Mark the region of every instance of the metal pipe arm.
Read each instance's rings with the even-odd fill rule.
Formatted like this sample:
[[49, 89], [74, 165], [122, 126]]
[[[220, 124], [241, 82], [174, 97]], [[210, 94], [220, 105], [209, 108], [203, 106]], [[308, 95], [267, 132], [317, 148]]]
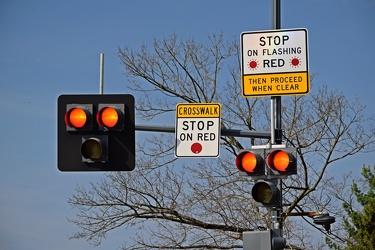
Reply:
[[[221, 136], [232, 136], [236, 137], [255, 138], [259, 138], [270, 139], [271, 137], [271, 132], [265, 131], [253, 131], [249, 130], [231, 129], [221, 129]], [[175, 127], [173, 126], [150, 125], [142, 125], [136, 124], [135, 126], [135, 130], [137, 131], [158, 132], [175, 133]]]

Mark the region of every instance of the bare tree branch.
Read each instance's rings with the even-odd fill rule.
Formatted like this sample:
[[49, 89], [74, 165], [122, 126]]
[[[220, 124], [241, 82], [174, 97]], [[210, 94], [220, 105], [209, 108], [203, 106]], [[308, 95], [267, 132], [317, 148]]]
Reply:
[[[69, 200], [70, 205], [78, 211], [76, 218], [69, 220], [80, 229], [71, 238], [83, 238], [98, 246], [109, 232], [118, 228], [137, 229], [139, 233], [133, 235], [132, 239], [124, 245], [124, 249], [233, 249], [242, 247], [242, 232], [266, 229], [271, 221], [269, 211], [256, 205], [251, 197], [252, 180], [239, 175], [234, 163], [238, 150], [252, 145], [268, 143], [265, 139], [221, 137], [222, 151], [219, 159], [189, 160], [183, 161], [174, 157], [174, 135], [161, 134], [149, 137], [137, 146], [137, 168], [129, 173], [110, 173], [101, 181], [86, 187], [79, 186]], [[207, 42], [197, 42], [192, 39], [180, 41], [176, 35], [162, 40], [155, 40], [150, 49], [143, 44], [137, 51], [126, 47], [118, 52], [131, 88], [141, 94], [136, 103], [138, 114], [145, 119], [150, 119], [173, 112], [177, 102], [219, 102], [222, 106], [222, 128], [233, 128], [255, 130], [270, 130], [270, 103], [268, 98], [243, 98], [241, 94], [240, 71], [240, 51], [237, 42], [226, 43], [223, 34], [209, 36]], [[364, 116], [365, 107], [356, 100], [351, 102], [342, 93], [314, 83], [312, 91], [309, 95], [282, 98], [283, 137], [287, 144], [298, 148], [298, 175], [287, 178], [283, 187], [285, 212], [298, 211], [325, 210], [330, 211], [336, 207], [332, 199], [340, 200], [340, 196], [334, 196], [326, 187], [335, 185], [326, 173], [331, 164], [361, 152], [373, 152], [375, 143], [373, 117]], [[323, 245], [315, 243], [307, 237], [302, 237], [295, 231], [296, 225], [292, 219], [286, 219], [284, 226], [289, 249], [320, 249]], [[304, 228], [300, 227], [300, 232], [306, 232]]]

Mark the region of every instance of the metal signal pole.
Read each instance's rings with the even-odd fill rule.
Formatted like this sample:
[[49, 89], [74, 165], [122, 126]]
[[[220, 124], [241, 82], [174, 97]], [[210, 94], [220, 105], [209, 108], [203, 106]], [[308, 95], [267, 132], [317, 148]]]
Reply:
[[[281, 110], [281, 96], [275, 96], [271, 97], [271, 117], [272, 121], [275, 126], [275, 127], [270, 130], [273, 131], [274, 135], [274, 139], [273, 144], [281, 144], [282, 142], [282, 131]], [[272, 0], [273, 2], [272, 15], [272, 29], [281, 29], [281, 5], [280, 0]]]
[[[271, 99], [271, 133], [273, 133], [273, 140], [271, 140], [271, 144], [282, 144], [282, 129], [281, 106], [281, 96], [272, 96]], [[271, 224], [270, 228], [276, 232], [280, 238], [283, 236], [283, 231], [282, 214], [283, 210], [282, 203], [282, 179], [278, 179], [277, 185], [279, 185], [280, 199], [279, 206], [271, 209]], [[281, 0], [272, 0], [272, 29], [281, 29]], [[272, 123], [274, 126], [272, 129]]]
[[99, 94], [103, 94], [104, 90], [104, 53], [100, 53], [100, 78], [99, 83], [100, 81], [99, 86], [100, 84], [99, 90]]

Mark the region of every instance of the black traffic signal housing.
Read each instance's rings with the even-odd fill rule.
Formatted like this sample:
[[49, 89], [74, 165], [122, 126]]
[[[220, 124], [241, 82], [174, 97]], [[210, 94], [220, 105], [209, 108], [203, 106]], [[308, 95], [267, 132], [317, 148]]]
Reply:
[[58, 117], [57, 121], [58, 125], [58, 169], [61, 171], [132, 171], [135, 167], [135, 133], [134, 96], [126, 94], [112, 94], [110, 95], [61, 95], [58, 99]]
[[280, 178], [286, 178], [286, 176], [296, 174], [297, 172], [296, 148], [286, 148], [285, 145], [280, 146], [278, 145], [274, 145], [270, 148], [266, 146], [261, 146], [262, 148], [258, 146], [251, 148], [252, 149], [241, 150], [236, 158], [236, 166], [242, 175], [246, 175], [251, 177], [256, 181], [252, 189], [252, 196], [255, 201], [266, 207], [274, 207], [278, 208], [282, 207], [282, 197], [281, 182]]
[[285, 176], [297, 174], [297, 169], [296, 148], [292, 147], [285, 148], [287, 147], [268, 148], [254, 148], [242, 150], [239, 153], [236, 158], [236, 166], [243, 174], [259, 179], [258, 177], [269, 175], [276, 176]]
[[248, 149], [246, 150], [241, 150], [237, 156], [236, 159], [236, 166], [238, 170], [246, 175], [251, 176], [265, 176], [265, 170], [264, 149]]

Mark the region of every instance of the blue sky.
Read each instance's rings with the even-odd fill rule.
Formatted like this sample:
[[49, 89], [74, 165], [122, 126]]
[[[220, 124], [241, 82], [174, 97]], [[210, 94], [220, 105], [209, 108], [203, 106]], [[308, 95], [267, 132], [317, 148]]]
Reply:
[[[1, 139], [0, 154], [0, 248], [6, 250], [40, 249], [93, 249], [88, 243], [82, 240], [69, 240], [67, 236], [77, 229], [65, 219], [74, 215], [67, 202], [77, 183], [85, 184], [102, 178], [102, 173], [62, 173], [57, 170], [56, 161], [56, 128], [57, 98], [60, 94], [79, 93], [99, 93], [99, 53], [105, 53], [105, 93], [128, 93], [126, 80], [117, 53], [118, 47], [130, 46], [135, 49], [142, 43], [151, 43], [154, 38], [163, 38], [174, 33], [183, 38], [205, 39], [207, 35], [223, 31], [226, 38], [236, 37], [239, 41], [241, 31], [271, 30], [271, 0], [237, 0], [233, 1], [213, 0], [194, 0], [186, 1], [166, 0], [152, 1], [108, 0], [104, 1], [90, 0], [79, 1], [65, 0], [1, 0], [0, 5], [0, 130]], [[327, 84], [330, 88], [343, 92], [349, 99], [360, 98], [362, 104], [367, 105], [367, 114], [372, 115], [375, 108], [374, 96], [375, 88], [374, 74], [375, 62], [375, 0], [283, 0], [281, 28], [307, 28], [309, 33], [309, 66], [311, 73], [316, 74], [314, 84]], [[342, 162], [334, 170], [339, 174], [351, 170], [349, 166], [374, 165], [374, 153], [360, 155]], [[121, 231], [112, 234], [96, 249], [117, 249], [126, 238], [126, 234]], [[174, 119], [165, 124], [174, 126]]]

